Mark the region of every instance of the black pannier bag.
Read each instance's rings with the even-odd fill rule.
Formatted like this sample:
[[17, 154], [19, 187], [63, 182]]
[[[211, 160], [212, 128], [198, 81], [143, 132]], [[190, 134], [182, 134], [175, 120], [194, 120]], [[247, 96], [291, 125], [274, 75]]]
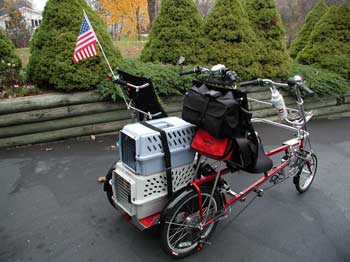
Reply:
[[248, 110], [248, 101], [246, 93], [240, 90], [220, 87], [205, 83], [199, 80], [195, 80], [193, 86], [185, 96], [183, 105], [182, 118], [187, 121], [205, 130], [216, 138], [227, 138], [232, 139], [233, 146], [232, 147], [233, 153], [229, 161], [239, 168], [252, 173], [259, 173], [264, 172], [272, 167], [272, 161], [267, 157], [251, 123], [252, 114]]
[[247, 111], [244, 107], [247, 106], [247, 99], [246, 94], [239, 90], [227, 89], [218, 90], [208, 89], [207, 85], [203, 84], [199, 87], [193, 86], [184, 97], [182, 116], [183, 119], [205, 130], [218, 139], [224, 138], [241, 137], [245, 135], [247, 129], [250, 125], [251, 113]]

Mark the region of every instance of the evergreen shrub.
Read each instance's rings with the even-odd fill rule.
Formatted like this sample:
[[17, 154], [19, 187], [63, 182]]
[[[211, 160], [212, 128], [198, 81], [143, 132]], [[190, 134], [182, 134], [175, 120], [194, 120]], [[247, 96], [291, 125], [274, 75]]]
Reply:
[[350, 80], [350, 21], [349, 17], [350, 11], [350, 5], [346, 4], [343, 4], [338, 7], [334, 6], [330, 8], [328, 12], [324, 15], [313, 31], [305, 48], [298, 55], [297, 59], [301, 64], [314, 65], [339, 74], [346, 79]]
[[0, 28], [0, 91], [5, 87], [15, 84], [20, 78], [20, 72], [22, 64], [20, 59], [15, 53], [15, 48], [13, 44], [5, 35]]
[[247, 14], [239, 0], [217, 0], [212, 10], [205, 19], [205, 34], [208, 39], [206, 50], [206, 63], [212, 65], [220, 63], [237, 72], [239, 76], [244, 79], [249, 79], [261, 77], [262, 73], [262, 67], [259, 62], [259, 60], [261, 45], [250, 25]]
[[150, 32], [148, 41], [141, 54], [141, 60], [145, 62], [158, 62], [174, 64], [180, 56], [185, 56], [187, 61], [190, 63], [198, 63], [202, 62], [203, 58], [202, 56], [204, 44], [203, 31], [203, 22], [201, 17], [193, 0], [163, 0], [161, 4], [160, 12], [152, 24], [152, 27]]
[[328, 7], [324, 0], [319, 0], [313, 8], [308, 14], [306, 17], [305, 23], [297, 34], [293, 42], [290, 50], [290, 54], [293, 58], [297, 57], [298, 53], [303, 50], [303, 49], [307, 44], [311, 34], [314, 29], [316, 25], [327, 11], [328, 11]]
[[110, 36], [107, 31], [104, 23], [97, 13], [91, 10], [85, 0], [77, 0], [73, 1], [67, 0], [63, 0], [57, 1], [53, 0], [49, 0], [46, 5], [43, 14], [43, 21], [39, 28], [35, 31], [31, 45], [31, 57], [28, 66], [28, 80], [37, 85], [43, 87], [50, 87], [66, 91], [79, 90], [87, 90], [95, 88], [97, 84], [101, 82], [109, 72], [107, 65], [98, 47], [98, 56], [87, 58], [73, 65], [72, 57], [82, 21], [83, 10], [84, 8], [96, 34], [107, 56], [112, 64], [121, 62], [121, 56], [118, 50], [114, 47]]
[[244, 5], [246, 10], [252, 27], [259, 41], [261, 42], [262, 48], [260, 52], [260, 56], [259, 61], [262, 67], [262, 73], [261, 77], [264, 77], [276, 79], [284, 79], [289, 77], [291, 66], [291, 60], [286, 49], [284, 30], [283, 24], [274, 0], [244, 0]]
[[335, 73], [327, 71], [328, 70], [318, 68], [313, 66], [305, 65], [294, 63], [292, 69], [292, 74], [297, 75], [302, 75], [306, 81], [306, 85], [314, 91], [316, 95], [321, 96], [338, 96], [345, 93], [350, 91], [350, 81], [346, 79]]

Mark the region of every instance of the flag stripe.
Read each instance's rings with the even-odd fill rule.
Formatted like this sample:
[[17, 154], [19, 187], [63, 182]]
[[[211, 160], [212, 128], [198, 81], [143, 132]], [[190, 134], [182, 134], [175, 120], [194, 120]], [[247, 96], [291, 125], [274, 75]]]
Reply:
[[97, 51], [96, 50], [95, 45], [90, 46], [92, 47], [94, 55], [97, 55]]
[[80, 49], [80, 48], [85, 46], [91, 43], [96, 42], [96, 39], [94, 38], [90, 38], [92, 39], [88, 39], [81, 44], [76, 46], [76, 49]]
[[86, 48], [87, 46], [91, 46], [95, 44], [96, 42], [96, 40], [95, 40], [91, 42], [86, 44], [87, 45], [81, 46], [76, 48], [75, 51], [78, 52]]
[[78, 36], [78, 41], [83, 38], [84, 38], [89, 35], [93, 34], [93, 32], [94, 31], [90, 30], [88, 31], [83, 34]]
[[93, 56], [92, 49], [91, 51], [91, 46], [88, 46], [87, 49], [90, 56]]
[[91, 39], [95, 39], [95, 35], [94, 37], [93, 33], [90, 34], [83, 38], [79, 39], [78, 40], [76, 44], [76, 46], [78, 46], [85, 43], [87, 41]]

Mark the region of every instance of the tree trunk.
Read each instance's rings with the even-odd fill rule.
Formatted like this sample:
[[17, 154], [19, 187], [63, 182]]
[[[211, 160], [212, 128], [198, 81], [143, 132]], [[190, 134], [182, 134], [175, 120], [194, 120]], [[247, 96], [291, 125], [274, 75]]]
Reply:
[[149, 24], [151, 28], [152, 23], [154, 20], [157, 14], [157, 0], [147, 0], [148, 4], [148, 9], [149, 19], [150, 23]]
[[141, 39], [141, 28], [140, 13], [140, 8], [141, 7], [137, 6], [136, 11], [136, 20], [137, 34], [137, 38], [139, 42]]

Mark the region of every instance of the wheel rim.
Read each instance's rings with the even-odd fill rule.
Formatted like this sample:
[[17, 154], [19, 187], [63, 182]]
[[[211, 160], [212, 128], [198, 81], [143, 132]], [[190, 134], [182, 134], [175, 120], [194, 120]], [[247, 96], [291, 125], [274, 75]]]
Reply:
[[[200, 222], [200, 217], [198, 209], [198, 200], [197, 195], [193, 195], [185, 202], [178, 208], [168, 223], [167, 234], [167, 243], [173, 254], [177, 255], [179, 254], [188, 252], [192, 250], [197, 246], [201, 236], [204, 238], [208, 237], [214, 226], [214, 223], [209, 225], [201, 231], [198, 226]], [[202, 193], [202, 198], [204, 210], [204, 215], [205, 217], [208, 211], [207, 207], [210, 199], [210, 194], [206, 193]], [[214, 197], [213, 197], [209, 214], [207, 219], [212, 218], [212, 215], [216, 213], [218, 209], [217, 203]]]
[[312, 155], [310, 160], [307, 160], [300, 174], [299, 185], [301, 189], [302, 190], [306, 190], [311, 184], [314, 178], [317, 167], [317, 160], [315, 156], [313, 155]]

